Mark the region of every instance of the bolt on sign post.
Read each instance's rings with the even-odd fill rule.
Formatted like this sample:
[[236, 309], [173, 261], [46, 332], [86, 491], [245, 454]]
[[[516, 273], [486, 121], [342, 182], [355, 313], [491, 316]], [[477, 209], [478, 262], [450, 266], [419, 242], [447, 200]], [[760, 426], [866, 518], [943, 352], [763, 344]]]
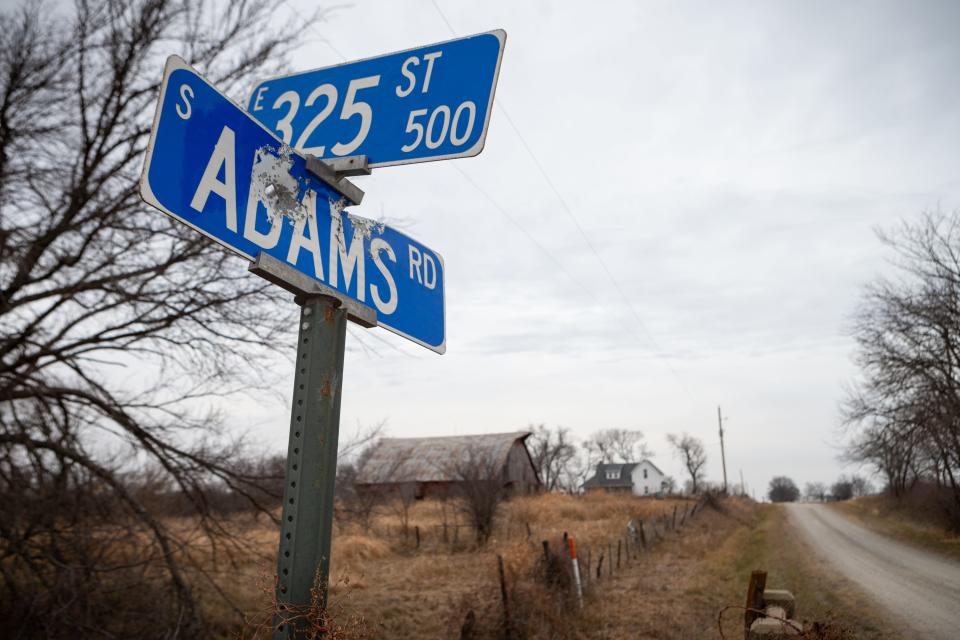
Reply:
[[[176, 55], [167, 60], [140, 182], [140, 196], [145, 202], [250, 261], [249, 271], [293, 293], [301, 308], [278, 561], [276, 596], [279, 609], [274, 638], [292, 638], [307, 629], [306, 613], [326, 606], [346, 328], [347, 319], [368, 328], [380, 326], [442, 355], [446, 348], [444, 260], [438, 253], [389, 226], [348, 213], [343, 207], [360, 203], [364, 193], [345, 178], [370, 173], [370, 167], [477, 155], [483, 148], [505, 36], [502, 30], [399, 54], [343, 65], [328, 79], [323, 69], [291, 88], [283, 84], [300, 75], [261, 83], [250, 102], [253, 114], [270, 105], [260, 119], [243, 110]], [[336, 126], [325, 130], [319, 126], [336, 109]], [[407, 126], [394, 127], [399, 108]], [[417, 141], [396, 142], [413, 134]], [[364, 102], [375, 94], [384, 100]]]

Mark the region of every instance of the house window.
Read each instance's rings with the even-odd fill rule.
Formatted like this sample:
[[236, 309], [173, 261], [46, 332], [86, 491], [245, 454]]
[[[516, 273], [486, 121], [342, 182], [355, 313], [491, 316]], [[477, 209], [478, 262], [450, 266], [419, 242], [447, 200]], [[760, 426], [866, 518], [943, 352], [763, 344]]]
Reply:
[[647, 495], [649, 494], [649, 487], [645, 485], [644, 488], [644, 494]]
[[648, 471], [649, 470], [645, 469], [643, 471], [643, 478], [646, 479], [647, 479], [648, 475]]
[[615, 480], [620, 479], [620, 470], [609, 470], [605, 472], [606, 479], [611, 480]]

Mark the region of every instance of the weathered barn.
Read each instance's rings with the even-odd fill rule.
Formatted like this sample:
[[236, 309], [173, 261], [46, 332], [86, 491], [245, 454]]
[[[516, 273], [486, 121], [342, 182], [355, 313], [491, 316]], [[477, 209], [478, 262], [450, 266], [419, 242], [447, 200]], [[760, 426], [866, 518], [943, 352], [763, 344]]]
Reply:
[[541, 483], [525, 443], [531, 432], [512, 432], [507, 433], [419, 438], [383, 438], [376, 445], [360, 470], [356, 480], [357, 489], [390, 492], [402, 488], [415, 491], [417, 497], [451, 494], [463, 481], [465, 473], [471, 465], [483, 467], [485, 473], [499, 474], [505, 489], [514, 494], [532, 493], [540, 489]]

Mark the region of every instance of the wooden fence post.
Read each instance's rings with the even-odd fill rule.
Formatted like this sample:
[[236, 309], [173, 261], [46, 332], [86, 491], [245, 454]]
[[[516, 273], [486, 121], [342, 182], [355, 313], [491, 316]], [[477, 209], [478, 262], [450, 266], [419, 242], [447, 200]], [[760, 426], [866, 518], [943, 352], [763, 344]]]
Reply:
[[542, 543], [544, 556], [545, 584], [549, 585], [551, 581], [550, 564], [551, 566], [550, 557], [549, 544], [548, 540], [543, 540]]
[[672, 520], [672, 530], [676, 530], [676, 524], [677, 506], [675, 503], [673, 507]]
[[585, 573], [583, 574], [585, 586], [589, 586], [589, 583], [592, 576], [591, 575], [592, 566], [591, 561], [591, 548], [587, 547], [586, 551], [586, 555], [585, 562], [587, 569]]
[[504, 613], [504, 639], [509, 640], [512, 638], [511, 629], [511, 622], [509, 613], [507, 589], [505, 576], [504, 565], [502, 556], [498, 555], [497, 558], [502, 601]]
[[612, 543], [608, 543], [608, 558], [609, 556], [608, 565], [608, 575], [612, 578], [614, 569], [613, 560]]
[[628, 530], [624, 538], [625, 554], [626, 560], [626, 564], [629, 565], [631, 557], [630, 556], [630, 534]]
[[747, 608], [744, 615], [744, 634], [745, 640], [749, 640], [749, 632], [753, 621], [763, 615], [754, 611], [763, 609], [763, 596], [767, 574], [767, 571], [757, 570], [752, 571], [748, 585], [745, 607]]
[[617, 553], [617, 563], [616, 567], [619, 572], [621, 565], [621, 546], [622, 540], [618, 538]]
[[638, 520], [638, 528], [640, 536], [641, 544], [644, 551], [646, 551], [647, 547], [647, 543], [644, 528], [644, 524], [642, 520]]
[[602, 567], [604, 556], [602, 551], [598, 560], [598, 563], [596, 571], [596, 576], [598, 580], [602, 577]]
[[417, 549], [419, 549], [421, 541], [420, 532], [419, 526], [415, 526], [416, 550]]

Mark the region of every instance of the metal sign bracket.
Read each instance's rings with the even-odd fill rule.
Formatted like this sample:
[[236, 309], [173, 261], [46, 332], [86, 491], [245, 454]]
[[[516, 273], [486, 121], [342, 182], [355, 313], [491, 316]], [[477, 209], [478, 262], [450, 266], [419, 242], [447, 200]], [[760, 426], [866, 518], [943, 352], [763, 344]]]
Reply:
[[376, 310], [351, 299], [334, 289], [296, 270], [284, 262], [268, 254], [261, 252], [249, 266], [249, 271], [295, 294], [298, 303], [302, 306], [305, 300], [319, 296], [324, 296], [335, 299], [340, 307], [345, 310], [349, 319], [366, 328], [377, 327]]
[[306, 156], [306, 169], [343, 195], [354, 205], [359, 205], [365, 193], [345, 178], [352, 176], [370, 175], [371, 171], [366, 154], [338, 158], [322, 159], [312, 156]]

